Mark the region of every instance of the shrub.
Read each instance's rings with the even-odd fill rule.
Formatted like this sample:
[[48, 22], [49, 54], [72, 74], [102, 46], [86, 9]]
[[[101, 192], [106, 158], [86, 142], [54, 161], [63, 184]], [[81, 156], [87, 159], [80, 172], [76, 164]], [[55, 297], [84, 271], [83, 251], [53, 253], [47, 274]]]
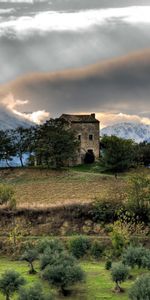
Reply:
[[53, 264], [47, 266], [44, 270], [43, 275], [43, 279], [47, 280], [49, 283], [59, 288], [64, 295], [66, 294], [66, 290], [71, 286], [77, 282], [81, 282], [84, 278], [84, 273], [80, 267], [76, 264], [76, 260], [71, 256], [65, 253], [59, 255], [61, 256], [57, 258]]
[[150, 270], [150, 249], [145, 249], [145, 252], [143, 257], [142, 258], [142, 267], [147, 269]]
[[27, 249], [23, 254], [21, 258], [21, 260], [27, 261], [29, 263], [30, 267], [29, 274], [35, 274], [36, 272], [34, 268], [33, 263], [38, 257], [38, 252], [37, 250], [33, 248], [34, 249]]
[[105, 268], [106, 270], [110, 270], [112, 266], [112, 261], [111, 260], [107, 260], [105, 264]]
[[[66, 251], [62, 252], [56, 252], [58, 251], [53, 252], [51, 249], [47, 248], [46, 249], [45, 251], [42, 255], [41, 253], [40, 260], [40, 269], [43, 270], [49, 265], [53, 265], [58, 263], [56, 262], [62, 258], [67, 256], [68, 258], [68, 253]], [[73, 258], [74, 257], [70, 256], [70, 260], [73, 260]]]
[[112, 222], [117, 219], [117, 210], [121, 208], [122, 207], [121, 203], [113, 201], [112, 202], [112, 198], [111, 200], [101, 201], [103, 200], [96, 200], [94, 204], [93, 205], [91, 213], [93, 221], [96, 222], [101, 222], [108, 223]]
[[24, 284], [25, 282], [24, 278], [17, 272], [13, 270], [9, 270], [11, 271], [6, 271], [5, 273], [1, 275], [0, 282], [0, 291], [6, 298], [6, 300], [9, 300], [11, 296], [13, 296], [14, 293], [19, 290], [20, 286]]
[[75, 257], [79, 259], [80, 258], [84, 256], [90, 248], [91, 245], [90, 242], [89, 238], [83, 236], [79, 236], [77, 237], [76, 237], [70, 240], [69, 247], [69, 248], [71, 252]]
[[132, 268], [136, 267], [134, 266], [142, 267], [143, 263], [143, 258], [145, 255], [145, 248], [141, 246], [136, 247], [131, 245], [131, 246], [128, 247], [124, 252], [122, 256], [122, 262], [127, 265], [131, 267]]
[[133, 213], [138, 217], [139, 221], [143, 221], [144, 223], [148, 223], [150, 220], [150, 205], [149, 207], [150, 199], [150, 181], [149, 177], [144, 174], [139, 174], [141, 175], [136, 175], [132, 176], [129, 183], [128, 200], [128, 204], [129, 210]]
[[64, 251], [64, 246], [62, 242], [60, 240], [56, 239], [50, 239], [46, 238], [46, 239], [41, 240], [38, 245], [38, 247], [37, 245], [39, 253], [44, 253], [47, 248], [51, 250], [53, 253], [57, 251], [57, 252], [61, 252]]
[[90, 254], [91, 252], [92, 257], [95, 257], [93, 258], [98, 259], [102, 257], [104, 249], [104, 247], [100, 242], [95, 240], [92, 244]]
[[18, 300], [52, 300], [53, 298], [51, 294], [46, 295], [43, 291], [42, 287], [40, 287], [42, 286], [38, 284], [40, 283], [37, 283], [32, 286], [28, 287], [24, 287], [20, 289], [19, 294]]
[[10, 207], [14, 208], [16, 205], [16, 201], [14, 195], [15, 194], [14, 190], [11, 186], [4, 184], [0, 184], [0, 205], [7, 204], [9, 203]]
[[119, 284], [123, 282], [127, 279], [129, 275], [128, 268], [124, 265], [121, 263], [117, 263], [112, 266], [111, 272], [112, 280], [116, 283], [115, 290], [117, 292], [121, 292], [122, 290]]
[[145, 274], [138, 278], [131, 288], [129, 292], [129, 298], [132, 300], [150, 300], [150, 276], [149, 274]]

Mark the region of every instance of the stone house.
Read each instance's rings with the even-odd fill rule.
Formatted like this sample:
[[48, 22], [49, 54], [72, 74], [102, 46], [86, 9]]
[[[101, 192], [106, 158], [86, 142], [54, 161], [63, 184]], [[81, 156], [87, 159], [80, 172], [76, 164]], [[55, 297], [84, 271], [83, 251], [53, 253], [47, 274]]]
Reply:
[[64, 114], [59, 118], [62, 118], [68, 122], [73, 130], [74, 130], [80, 143], [80, 146], [79, 151], [77, 155], [77, 160], [72, 164], [81, 164], [85, 162], [85, 158], [86, 159], [91, 161], [91, 158], [93, 161], [98, 159], [100, 155], [100, 121], [95, 118], [95, 114], [93, 113], [89, 115], [76, 115]]

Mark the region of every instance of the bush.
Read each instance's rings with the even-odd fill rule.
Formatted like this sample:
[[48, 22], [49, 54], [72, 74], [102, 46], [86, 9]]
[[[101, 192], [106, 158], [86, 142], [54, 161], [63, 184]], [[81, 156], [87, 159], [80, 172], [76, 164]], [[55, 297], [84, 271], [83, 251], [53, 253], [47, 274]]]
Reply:
[[149, 274], [145, 274], [138, 278], [132, 287], [129, 292], [129, 298], [132, 300], [150, 300], [150, 276]]
[[104, 247], [100, 242], [95, 240], [92, 244], [90, 254], [91, 252], [92, 257], [93, 257], [98, 260], [98, 259], [102, 257], [104, 249]]
[[32, 286], [28, 287], [24, 287], [20, 289], [19, 294], [18, 300], [52, 300], [53, 298], [51, 294], [45, 295], [45, 293], [44, 293], [42, 288], [40, 284], [39, 286], [39, 283], [37, 283]]
[[143, 257], [142, 258], [142, 267], [147, 269], [150, 270], [150, 249], [145, 249], [145, 252]]
[[46, 238], [42, 240], [41, 240], [38, 245], [37, 248], [38, 246], [38, 250], [40, 254], [45, 252], [46, 249], [50, 249], [53, 253], [56, 252], [60, 252], [64, 251], [64, 246], [62, 242], [60, 240], [56, 239], [50, 239]]
[[61, 256], [56, 259], [52, 264], [47, 266], [44, 270], [43, 275], [43, 279], [47, 280], [49, 283], [55, 286], [60, 289], [63, 294], [66, 295], [66, 291], [69, 287], [78, 282], [81, 282], [84, 278], [84, 273], [80, 267], [76, 264], [76, 260], [71, 256], [65, 253], [59, 255]]
[[21, 285], [25, 284], [25, 281], [23, 277], [17, 272], [13, 270], [9, 270], [11, 271], [6, 271], [5, 273], [1, 275], [0, 282], [0, 291], [5, 297], [6, 295], [6, 300], [9, 300], [12, 295], [17, 291], [18, 291]]
[[146, 249], [144, 247], [140, 246], [136, 247], [131, 245], [131, 246], [128, 247], [124, 252], [122, 256], [122, 262], [127, 265], [131, 267], [132, 268], [136, 267], [134, 266], [142, 267], [143, 263], [143, 259], [145, 255]]
[[0, 184], [0, 205], [7, 204], [9, 203], [10, 207], [14, 208], [16, 205], [16, 203], [14, 195], [15, 194], [14, 190], [11, 186], [4, 184]]
[[87, 253], [90, 248], [91, 244], [89, 238], [83, 236], [80, 236], [76, 237], [71, 240], [70, 239], [69, 248], [71, 252], [75, 257], [79, 259], [79, 258], [83, 257]]
[[117, 263], [112, 266], [111, 272], [112, 280], [116, 283], [115, 290], [117, 292], [121, 292], [122, 290], [119, 284], [123, 282], [127, 279], [129, 275], [128, 268], [124, 265], [121, 263]]
[[112, 266], [112, 261], [111, 260], [107, 260], [105, 264], [105, 268], [106, 270], [110, 270]]
[[92, 218], [94, 222], [101, 222], [108, 223], [112, 222], [117, 219], [117, 210], [121, 208], [123, 206], [118, 202], [115, 203], [112, 199], [110, 200], [103, 201], [101, 200], [96, 200], [94, 204], [91, 212]]

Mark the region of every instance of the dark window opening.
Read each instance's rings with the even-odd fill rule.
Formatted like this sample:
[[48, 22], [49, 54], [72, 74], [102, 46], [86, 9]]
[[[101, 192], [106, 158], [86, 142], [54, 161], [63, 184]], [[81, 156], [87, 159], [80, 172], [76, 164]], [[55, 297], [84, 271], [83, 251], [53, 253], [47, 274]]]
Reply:
[[93, 141], [91, 140], [93, 140], [93, 135], [91, 133], [89, 136], [89, 140]]
[[78, 135], [78, 140], [81, 141], [81, 135]]

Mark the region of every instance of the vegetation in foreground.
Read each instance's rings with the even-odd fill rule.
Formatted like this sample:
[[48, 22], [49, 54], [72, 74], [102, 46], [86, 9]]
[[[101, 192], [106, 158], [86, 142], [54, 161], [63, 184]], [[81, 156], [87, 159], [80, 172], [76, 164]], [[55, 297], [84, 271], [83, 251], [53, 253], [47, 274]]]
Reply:
[[[110, 271], [105, 270], [105, 262], [100, 262], [84, 261], [79, 263], [86, 274], [86, 282], [79, 284], [75, 285], [75, 293], [73, 290], [72, 294], [67, 296], [66, 300], [84, 300], [82, 299], [91, 300], [91, 299], [98, 300], [103, 300], [107, 299], [116, 300], [122, 299], [123, 300], [128, 300], [128, 293], [131, 286], [132, 286], [135, 279], [138, 275], [143, 274], [146, 270], [136, 268], [131, 272], [132, 276], [132, 279], [129, 279], [121, 284], [124, 289], [124, 293], [118, 294], [113, 291], [114, 287], [114, 283], [112, 282], [111, 275]], [[34, 284], [40, 284], [44, 287], [45, 293], [48, 293], [50, 290], [48, 283], [39, 278], [38, 274], [36, 275], [29, 275], [28, 271], [28, 267], [25, 262], [15, 261], [11, 260], [7, 258], [0, 258], [0, 276], [6, 269], [14, 269], [18, 272], [25, 278], [26, 282], [26, 286], [30, 287]], [[56, 300], [61, 300], [65, 297], [57, 294], [52, 290]], [[0, 293], [0, 300], [4, 300], [6, 298]], [[12, 299], [16, 299], [17, 295], [14, 295]], [[36, 263], [37, 270], [39, 270], [38, 264]], [[25, 298], [20, 298], [23, 299]]]

